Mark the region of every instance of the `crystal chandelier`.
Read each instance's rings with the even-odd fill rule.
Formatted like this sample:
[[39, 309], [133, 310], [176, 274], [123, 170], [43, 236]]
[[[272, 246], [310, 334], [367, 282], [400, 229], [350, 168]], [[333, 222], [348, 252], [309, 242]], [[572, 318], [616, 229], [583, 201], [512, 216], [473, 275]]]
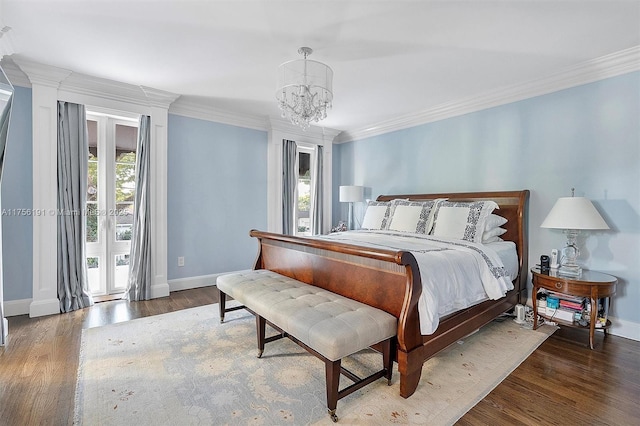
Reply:
[[333, 72], [330, 67], [320, 62], [306, 59], [313, 51], [308, 47], [301, 47], [297, 52], [304, 55], [304, 59], [293, 60], [281, 64], [278, 69], [278, 88], [276, 92], [276, 96], [283, 118], [288, 117], [291, 122], [305, 130], [309, 128], [310, 122], [317, 122], [327, 117], [327, 109], [331, 108], [333, 99], [332, 86]]

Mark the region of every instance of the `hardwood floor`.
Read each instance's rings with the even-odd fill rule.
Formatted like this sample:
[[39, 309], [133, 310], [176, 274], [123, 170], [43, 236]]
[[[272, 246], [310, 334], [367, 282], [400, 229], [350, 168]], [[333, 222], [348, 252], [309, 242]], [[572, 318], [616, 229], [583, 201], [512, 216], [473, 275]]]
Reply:
[[[467, 413], [457, 424], [464, 425], [513, 424], [547, 425], [592, 424], [623, 425], [640, 424], [640, 343], [615, 336], [603, 337], [602, 333], [597, 333], [596, 348], [592, 351], [587, 348], [588, 335], [585, 330], [561, 329], [556, 332], [491, 393]], [[82, 329], [218, 302], [215, 286], [170, 293], [169, 297], [142, 302], [115, 301], [99, 303], [90, 308], [66, 314], [30, 319], [26, 316], [9, 317], [9, 344], [0, 350], [0, 425], [71, 425], [73, 420], [75, 386]]]

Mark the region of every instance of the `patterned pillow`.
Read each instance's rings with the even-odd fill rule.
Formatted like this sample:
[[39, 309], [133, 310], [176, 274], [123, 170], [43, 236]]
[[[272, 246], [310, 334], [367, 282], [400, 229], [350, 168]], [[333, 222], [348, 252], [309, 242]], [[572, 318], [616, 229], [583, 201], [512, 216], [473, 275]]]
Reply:
[[491, 201], [461, 202], [449, 201], [442, 201], [438, 206], [434, 214], [434, 221], [432, 231], [432, 235], [436, 236], [463, 240], [480, 243], [485, 229], [485, 223], [487, 218], [498, 206], [495, 202]]
[[391, 203], [387, 202], [369, 201], [365, 213], [361, 229], [372, 230], [385, 230], [387, 229], [390, 212]]
[[420, 201], [416, 201], [400, 200], [399, 199], [391, 201], [390, 219], [388, 229], [395, 231], [416, 233], [423, 234], [428, 234], [430, 230], [433, 208], [436, 204], [436, 200]]

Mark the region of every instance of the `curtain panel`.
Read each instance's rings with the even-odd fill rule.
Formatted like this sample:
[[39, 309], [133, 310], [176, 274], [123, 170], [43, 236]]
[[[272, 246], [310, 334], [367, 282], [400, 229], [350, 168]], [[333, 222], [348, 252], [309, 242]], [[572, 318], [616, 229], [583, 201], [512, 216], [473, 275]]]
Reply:
[[283, 173], [282, 204], [282, 233], [288, 235], [294, 235], [294, 223], [296, 203], [295, 195], [297, 180], [297, 146], [295, 142], [290, 140], [283, 140]]
[[312, 216], [311, 231], [313, 235], [317, 235], [321, 234], [324, 220], [323, 213], [324, 203], [323, 194], [324, 190], [323, 177], [323, 146], [317, 144], [315, 151], [314, 180], [314, 185], [312, 189], [312, 204], [311, 208], [312, 212]]
[[57, 205], [58, 209], [57, 222], [58, 296], [61, 312], [68, 312], [92, 305], [93, 301], [88, 291], [87, 270], [85, 251], [86, 225], [84, 213], [86, 205], [88, 156], [88, 137], [85, 106], [59, 101], [58, 110], [57, 179]]
[[151, 272], [151, 192], [150, 171], [151, 117], [144, 115], [140, 117], [136, 157], [136, 175], [133, 228], [132, 233], [128, 285], [124, 298], [132, 301], [149, 300], [151, 296], [152, 277]]

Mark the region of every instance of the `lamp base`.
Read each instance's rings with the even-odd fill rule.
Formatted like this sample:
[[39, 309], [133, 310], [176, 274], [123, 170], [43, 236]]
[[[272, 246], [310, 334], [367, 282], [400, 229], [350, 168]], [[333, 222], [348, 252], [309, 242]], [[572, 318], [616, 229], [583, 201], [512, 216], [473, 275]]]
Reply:
[[558, 274], [567, 276], [578, 277], [580, 276], [582, 272], [582, 268], [578, 265], [562, 265], [558, 270]]

